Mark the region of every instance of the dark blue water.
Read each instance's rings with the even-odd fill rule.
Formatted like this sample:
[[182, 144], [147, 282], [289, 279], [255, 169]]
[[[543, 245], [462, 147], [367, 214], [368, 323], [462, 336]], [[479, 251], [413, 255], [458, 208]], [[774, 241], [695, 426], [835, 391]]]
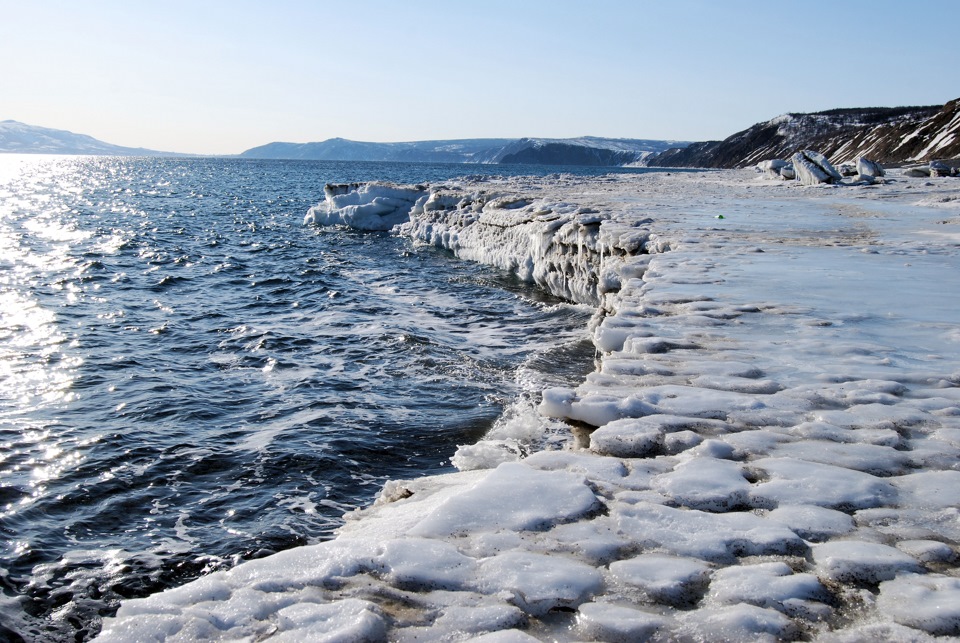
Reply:
[[[369, 503], [384, 480], [446, 471], [457, 446], [479, 440], [522, 390], [515, 376], [520, 367], [540, 369], [545, 379], [570, 377], [587, 366], [591, 350], [583, 340], [588, 311], [558, 302], [502, 273], [387, 234], [303, 227], [305, 211], [322, 198], [324, 183], [375, 179], [405, 182], [435, 181], [484, 169], [477, 166], [212, 159], [141, 159], [8, 156], [0, 164], [0, 640], [83, 640], [98, 632], [100, 616], [113, 612], [121, 598], [142, 596], [242, 560], [328, 537], [346, 510]], [[555, 172], [558, 168], [494, 167], [496, 173]]]

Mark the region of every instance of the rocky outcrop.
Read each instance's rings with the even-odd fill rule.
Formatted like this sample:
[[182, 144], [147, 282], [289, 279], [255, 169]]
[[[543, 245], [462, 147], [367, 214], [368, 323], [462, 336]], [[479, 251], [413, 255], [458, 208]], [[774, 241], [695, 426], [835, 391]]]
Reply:
[[863, 156], [887, 165], [942, 159], [960, 159], [960, 98], [939, 106], [848, 109], [840, 109], [810, 114], [791, 113], [754, 125], [723, 140], [694, 143], [680, 149], [673, 149], [647, 158], [646, 165], [657, 167], [739, 168], [752, 166], [765, 159], [788, 158], [801, 149], [820, 149], [833, 165], [849, 162]]

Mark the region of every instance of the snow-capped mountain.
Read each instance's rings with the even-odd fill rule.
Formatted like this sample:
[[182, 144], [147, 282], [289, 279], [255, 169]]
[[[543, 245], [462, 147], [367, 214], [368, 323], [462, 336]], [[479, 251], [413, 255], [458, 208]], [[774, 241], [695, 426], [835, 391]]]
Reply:
[[616, 166], [641, 162], [649, 155], [685, 145], [686, 142], [633, 139], [610, 139], [594, 137], [582, 137], [573, 139], [522, 138], [518, 139], [471, 139], [384, 143], [351, 141], [341, 138], [309, 143], [272, 143], [245, 151], [240, 156], [250, 158], [271, 158], [358, 161], [399, 161], [465, 163], [483, 163]]
[[960, 158], [960, 98], [941, 106], [837, 109], [809, 114], [786, 114], [748, 128], [723, 140], [694, 143], [682, 149], [669, 150], [648, 159], [647, 164], [653, 166], [701, 167], [722, 168], [748, 167], [766, 159], [787, 158], [800, 149], [817, 149], [833, 163], [848, 162], [861, 155], [884, 164], [897, 164], [944, 159]]
[[142, 148], [135, 148], [113, 145], [83, 134], [79, 134], [68, 131], [30, 125], [12, 120], [0, 121], [0, 153], [18, 153], [104, 155], [135, 156], [176, 156], [176, 153], [163, 152]]

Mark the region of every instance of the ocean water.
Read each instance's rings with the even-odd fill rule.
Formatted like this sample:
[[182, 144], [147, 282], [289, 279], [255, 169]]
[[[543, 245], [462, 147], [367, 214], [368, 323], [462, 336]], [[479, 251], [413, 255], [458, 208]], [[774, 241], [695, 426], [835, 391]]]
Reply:
[[[321, 199], [326, 182], [377, 180], [429, 182], [485, 170], [518, 174], [556, 172], [557, 168], [217, 159], [160, 159], [0, 156], [0, 640], [86, 640], [123, 598], [143, 596], [237, 562], [328, 537], [346, 511], [370, 502], [385, 480], [447, 471], [457, 446], [477, 441], [507, 412], [548, 385], [575, 382], [592, 366], [592, 348], [585, 335], [590, 310], [558, 301], [507, 275], [388, 234], [302, 226], [304, 212]], [[561, 168], [575, 173], [599, 173], [597, 168]]]

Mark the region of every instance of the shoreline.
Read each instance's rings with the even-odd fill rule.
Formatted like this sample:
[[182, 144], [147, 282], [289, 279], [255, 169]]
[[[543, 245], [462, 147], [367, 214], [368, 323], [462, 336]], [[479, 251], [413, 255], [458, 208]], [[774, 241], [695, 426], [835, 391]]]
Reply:
[[922, 640], [925, 635], [960, 635], [957, 508], [960, 500], [960, 342], [951, 292], [960, 292], [960, 180], [902, 178], [871, 187], [806, 187], [757, 179], [742, 170], [695, 175], [666, 172], [591, 178], [557, 177], [452, 182], [437, 188], [410, 186], [408, 195], [377, 193], [352, 205], [367, 219], [395, 214], [375, 197], [397, 199], [402, 233], [471, 260], [506, 268], [560, 296], [598, 306], [590, 329], [603, 360], [578, 388], [545, 390], [540, 412], [591, 431], [583, 448], [539, 452], [519, 462], [486, 461], [487, 468], [386, 484], [375, 504], [350, 516], [333, 541], [282, 552], [122, 606], [116, 618], [106, 619], [100, 640], [257, 637], [357, 640], [534, 640], [711, 639]]

